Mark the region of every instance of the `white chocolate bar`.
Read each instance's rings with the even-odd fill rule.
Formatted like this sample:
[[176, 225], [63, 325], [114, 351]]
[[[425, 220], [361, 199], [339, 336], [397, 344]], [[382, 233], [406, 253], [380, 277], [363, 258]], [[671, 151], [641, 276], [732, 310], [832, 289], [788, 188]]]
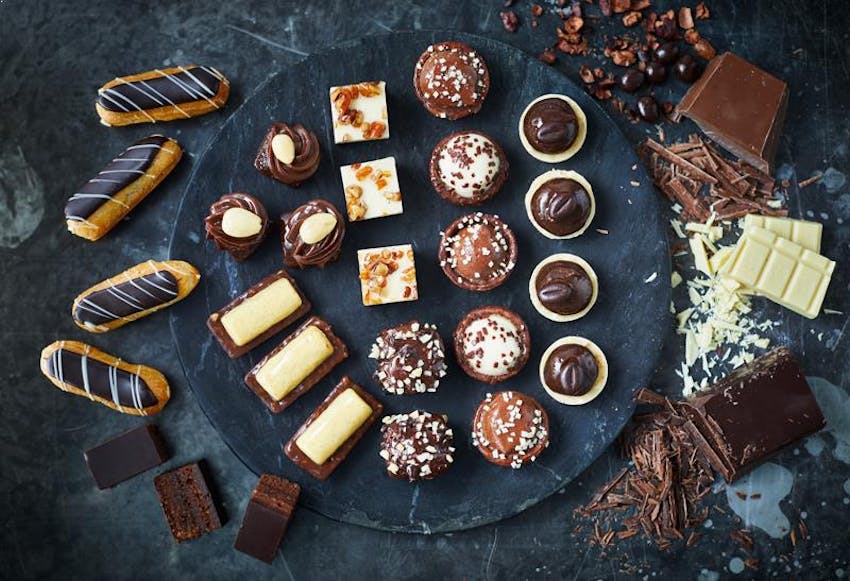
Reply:
[[815, 253], [820, 253], [822, 230], [822, 224], [817, 222], [779, 217], [763, 216], [754, 214], [750, 214], [744, 217], [744, 232], [753, 227], [759, 227], [770, 231], [777, 235], [787, 239]]
[[334, 349], [332, 344], [323, 331], [314, 325], [307, 327], [287, 343], [285, 347], [269, 359], [255, 374], [256, 381], [272, 398], [278, 401], [282, 399], [306, 378], [333, 353]]
[[321, 465], [360, 428], [373, 412], [372, 408], [358, 395], [354, 389], [348, 388], [339, 394], [317, 418], [313, 421], [296, 441], [298, 448], [311, 460], [317, 465]]
[[221, 318], [221, 324], [236, 346], [245, 345], [271, 327], [283, 320], [302, 305], [302, 300], [290, 281], [285, 278], [281, 278], [255, 294], [224, 314]]

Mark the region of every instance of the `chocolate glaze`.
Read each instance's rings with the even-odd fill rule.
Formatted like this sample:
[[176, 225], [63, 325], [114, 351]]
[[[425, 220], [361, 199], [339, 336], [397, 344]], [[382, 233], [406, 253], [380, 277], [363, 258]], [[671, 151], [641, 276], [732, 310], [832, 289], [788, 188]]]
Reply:
[[556, 348], [550, 355], [544, 365], [543, 375], [546, 385], [555, 392], [569, 396], [580, 396], [586, 394], [594, 384], [598, 376], [598, 364], [592, 352], [582, 345], [572, 344], [565, 344]]
[[581, 266], [573, 262], [565, 261], [554, 261], [544, 265], [539, 272], [535, 280], [535, 287], [537, 295], [544, 307], [553, 312], [562, 315], [571, 315], [579, 312], [586, 308], [593, 296], [593, 283], [588, 274]]
[[154, 159], [168, 139], [160, 135], [153, 135], [138, 141], [126, 149], [106, 166], [96, 177], [90, 180], [74, 194], [70, 197], [65, 207], [65, 216], [67, 220], [84, 221], [103, 205], [110, 202], [115, 194], [122, 190], [141, 177], [151, 165]]
[[473, 443], [488, 461], [499, 466], [508, 466], [517, 469], [534, 460], [549, 445], [549, 426], [547, 413], [534, 398], [527, 394], [511, 391], [503, 391], [488, 395], [478, 407], [474, 416], [472, 428]]
[[446, 417], [418, 410], [407, 414], [398, 414], [384, 417], [382, 421], [380, 455], [387, 463], [387, 473], [394, 478], [405, 479], [411, 482], [436, 478], [445, 472], [453, 461], [454, 446], [452, 429], [448, 427]]
[[436, 391], [441, 379], [446, 375], [445, 352], [443, 341], [434, 325], [413, 320], [403, 324], [383, 330], [377, 339], [369, 356], [378, 360], [374, 378], [388, 393], [409, 394]]
[[562, 99], [553, 97], [541, 100], [534, 104], [525, 115], [523, 121], [523, 132], [528, 142], [535, 150], [550, 154], [556, 154], [567, 150], [574, 142], [578, 135], [579, 129], [579, 121], [570, 104]]
[[73, 313], [74, 319], [81, 324], [93, 326], [101, 325], [148, 310], [173, 300], [178, 297], [178, 283], [173, 274], [165, 269], [147, 275], [131, 279], [125, 282], [96, 291], [82, 298], [77, 305]]
[[115, 112], [132, 112], [141, 109], [151, 109], [165, 106], [210, 99], [217, 95], [222, 78], [208, 67], [190, 66], [182, 71], [145, 80], [126, 81], [99, 92], [97, 102], [102, 108]]
[[[323, 267], [339, 257], [342, 243], [345, 233], [345, 223], [339, 211], [330, 203], [324, 200], [313, 200], [281, 216], [281, 241], [285, 265], [292, 268], [303, 268], [311, 266]], [[300, 227], [309, 216], [322, 212], [333, 214], [337, 220], [335, 227], [326, 237], [316, 243], [310, 244], [305, 243], [300, 236]]]
[[546, 182], [532, 195], [531, 206], [532, 216], [541, 227], [556, 236], [567, 236], [580, 230], [586, 223], [591, 210], [591, 199], [589, 194], [581, 184], [576, 181], [565, 178], [556, 178]]
[[452, 41], [431, 45], [420, 57], [414, 69], [414, 86], [417, 96], [429, 112], [441, 118], [458, 119], [476, 113], [480, 110], [489, 90], [490, 83], [489, 72], [484, 60], [475, 50], [460, 42]]
[[139, 410], [156, 405], [158, 400], [147, 384], [140, 376], [66, 349], [60, 348], [53, 352], [47, 364], [47, 373], [61, 382], [113, 402], [118, 406], [138, 409]]
[[[267, 132], [265, 137], [259, 148], [253, 165], [260, 173], [291, 186], [296, 187], [316, 173], [320, 162], [320, 148], [316, 135], [300, 124], [290, 125], [286, 123], [273, 123]], [[285, 164], [275, 157], [271, 144], [274, 137], [281, 134], [288, 135], [293, 141], [295, 148], [295, 157], [291, 164]]]
[[[257, 248], [267, 235], [269, 226], [268, 215], [264, 206], [257, 198], [247, 193], [233, 192], [224, 195], [210, 207], [210, 213], [205, 219], [206, 238], [214, 241], [218, 249], [229, 252], [236, 260], [241, 261], [249, 257]], [[253, 236], [242, 238], [237, 238], [227, 235], [222, 228], [222, 220], [225, 213], [231, 208], [242, 208], [260, 217], [262, 224], [260, 232]]]

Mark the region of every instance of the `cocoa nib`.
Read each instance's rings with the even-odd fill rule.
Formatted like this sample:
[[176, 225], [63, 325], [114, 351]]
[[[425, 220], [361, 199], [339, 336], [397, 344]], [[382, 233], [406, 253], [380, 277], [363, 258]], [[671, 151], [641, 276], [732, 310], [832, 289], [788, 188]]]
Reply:
[[704, 2], [700, 2], [695, 8], [694, 12], [698, 20], [702, 20], [710, 18], [710, 12], [708, 8]]
[[519, 19], [517, 15], [514, 11], [505, 11], [500, 13], [500, 17], [502, 21], [503, 26], [505, 30], [512, 33], [517, 31], [519, 24]]
[[555, 51], [550, 48], [546, 48], [538, 57], [538, 59], [546, 64], [551, 65], [556, 62], [557, 58]]
[[638, 24], [642, 19], [642, 14], [637, 11], [630, 11], [624, 15], [622, 20], [625, 27], [632, 27]]

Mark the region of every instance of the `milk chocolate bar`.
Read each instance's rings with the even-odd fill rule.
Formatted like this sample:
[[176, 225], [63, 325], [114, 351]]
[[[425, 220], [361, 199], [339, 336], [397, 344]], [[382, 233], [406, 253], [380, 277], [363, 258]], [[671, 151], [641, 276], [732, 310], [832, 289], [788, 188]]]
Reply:
[[815, 253], [820, 253], [821, 241], [823, 225], [817, 222], [782, 217], [766, 216], [755, 214], [749, 214], [745, 216], [743, 229], [746, 230], [755, 227], [763, 228], [770, 231], [779, 236], [787, 239]]
[[292, 516], [300, 493], [300, 486], [283, 478], [267, 474], [262, 474], [253, 492], [246, 509], [234, 546], [238, 550], [270, 564], [274, 559]]
[[197, 538], [222, 526], [222, 519], [211, 495], [204, 475], [198, 463], [192, 463], [164, 473], [153, 479], [161, 506], [174, 538], [178, 543]]
[[714, 469], [721, 473], [727, 482], [732, 482], [778, 450], [821, 429], [826, 423], [812, 392], [792, 352], [787, 347], [779, 347], [749, 364], [739, 368], [703, 393], [676, 405], [688, 419], [685, 426], [698, 448], [706, 457]]
[[243, 355], [293, 323], [311, 310], [311, 304], [292, 278], [285, 270], [281, 269], [265, 278], [224, 307], [210, 315], [207, 322], [208, 327], [230, 358], [237, 358]]
[[169, 459], [170, 455], [165, 446], [155, 425], [145, 424], [115, 437], [89, 450], [84, 453], [85, 460], [99, 489], [109, 488], [163, 463]]
[[345, 376], [329, 395], [310, 416], [286, 444], [284, 449], [285, 453], [295, 464], [319, 480], [325, 480], [350, 453], [354, 446], [375, 423], [383, 411], [383, 406], [379, 401], [349, 378]]
[[251, 369], [243, 380], [273, 413], [279, 413], [314, 386], [338, 364], [349, 355], [344, 343], [336, 336], [328, 323], [317, 317], [311, 317]]

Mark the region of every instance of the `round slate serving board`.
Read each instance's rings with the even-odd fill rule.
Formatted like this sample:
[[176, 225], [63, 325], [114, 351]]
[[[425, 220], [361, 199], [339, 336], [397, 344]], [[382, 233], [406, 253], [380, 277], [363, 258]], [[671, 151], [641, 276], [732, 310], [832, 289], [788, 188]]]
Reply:
[[[628, 142], [603, 110], [576, 85], [521, 51], [495, 41], [457, 32], [414, 32], [371, 37], [308, 58], [272, 77], [235, 111], [198, 162], [176, 218], [170, 257], [191, 261], [203, 274], [199, 288], [171, 314], [171, 327], [181, 361], [199, 403], [229, 446], [256, 473], [278, 473], [303, 485], [302, 504], [332, 518], [373, 528], [410, 532], [446, 532], [494, 522], [517, 513], [557, 491], [584, 470], [618, 434], [633, 410], [632, 396], [649, 378], [660, 352], [670, 301], [670, 266], [660, 203]], [[228, 191], [247, 191], [261, 198], [272, 217], [314, 198], [328, 199], [345, 213], [339, 166], [391, 155], [396, 156], [404, 205], [403, 215], [348, 224], [341, 259], [325, 268], [292, 272], [314, 305], [313, 312], [328, 320], [348, 346], [351, 357], [283, 413], [274, 416], [243, 383], [243, 374], [286, 336], [286, 331], [238, 360], [229, 360], [205, 327], [207, 316], [283, 264], [276, 227], [256, 254], [241, 265], [204, 239], [203, 220], [211, 203]], [[422, 409], [447, 414], [454, 430], [457, 450], [454, 464], [442, 478], [415, 485], [389, 478], [378, 454], [379, 429], [373, 428], [327, 481], [319, 482], [297, 468], [282, 454], [282, 446], [345, 373], [383, 400], [387, 414]], [[487, 293], [466, 292], [451, 284], [438, 266], [437, 252], [440, 230], [468, 210], [441, 201], [429, 183], [427, 166], [432, 148], [445, 134], [462, 129], [482, 129], [505, 148], [511, 172], [503, 191], [480, 209], [500, 215], [513, 229], [520, 245], [518, 266], [504, 285]], [[537, 233], [526, 217], [522, 200], [529, 182], [552, 166], [535, 160], [522, 149], [517, 133], [518, 118], [527, 103], [543, 93], [566, 93], [578, 102], [588, 117], [588, 139], [575, 158], [553, 167], [577, 170], [591, 181], [597, 200], [597, 213], [591, 228], [576, 240], [552, 241]], [[532, 336], [532, 357], [521, 375], [493, 388], [467, 377], [454, 362], [450, 345], [453, 328], [467, 311], [486, 304], [503, 305], [518, 312], [527, 322]], [[549, 412], [552, 443], [536, 462], [517, 471], [490, 465], [470, 444], [470, 423], [474, 410], [488, 391], [511, 389], [533, 394]], [[458, 121], [439, 120], [427, 113], [414, 96], [411, 79], [416, 58], [430, 43], [458, 39], [476, 48], [488, 63], [493, 84], [481, 113]], [[378, 330], [413, 318], [436, 323], [447, 344], [448, 374], [435, 394], [400, 396], [384, 394], [371, 378], [374, 366], [367, 356]], [[532, 308], [527, 291], [528, 277], [538, 261], [555, 252], [574, 252], [592, 263], [600, 279], [600, 298], [590, 314], [576, 323], [557, 324], [544, 319]], [[538, 359], [549, 344], [564, 335], [583, 335], [595, 341], [607, 354], [611, 374], [605, 391], [592, 403], [578, 407], [562, 406], [547, 396], [537, 380]], [[328, 87], [367, 80], [387, 81], [390, 140], [336, 146], [332, 142]], [[315, 131], [323, 147], [319, 173], [296, 190], [260, 175], [251, 165], [258, 145], [272, 121], [300, 122]], [[413, 243], [420, 297], [417, 302], [367, 307], [361, 305], [356, 255], [357, 248]]]

